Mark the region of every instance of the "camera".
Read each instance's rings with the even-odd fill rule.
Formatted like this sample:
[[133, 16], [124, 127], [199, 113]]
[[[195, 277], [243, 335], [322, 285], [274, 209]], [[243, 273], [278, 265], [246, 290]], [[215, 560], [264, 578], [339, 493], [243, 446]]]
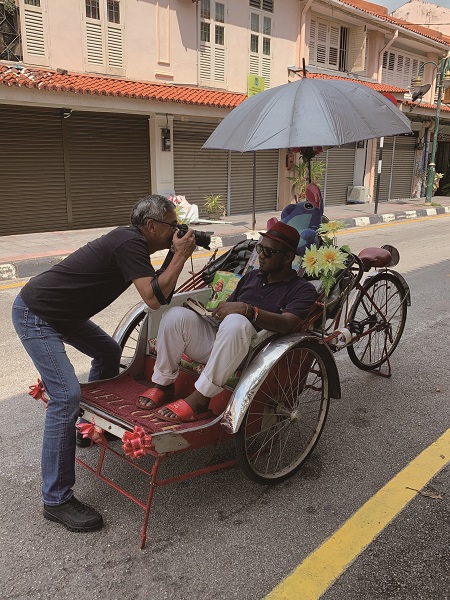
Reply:
[[[210, 250], [211, 237], [210, 232], [204, 232], [193, 230], [196, 245], [205, 249]], [[178, 233], [178, 238], [182, 238], [186, 234], [188, 230], [188, 226], [186, 224], [177, 225]]]

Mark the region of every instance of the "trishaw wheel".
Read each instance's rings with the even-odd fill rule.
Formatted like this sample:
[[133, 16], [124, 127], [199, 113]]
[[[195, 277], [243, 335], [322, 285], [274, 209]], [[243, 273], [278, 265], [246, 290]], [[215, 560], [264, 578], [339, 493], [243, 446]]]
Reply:
[[146, 314], [144, 310], [136, 316], [131, 322], [118, 342], [122, 349], [122, 353], [120, 361], [120, 373], [127, 368], [131, 362], [134, 356], [142, 324]]
[[325, 423], [329, 405], [328, 376], [326, 366], [317, 348], [318, 344], [305, 341], [292, 348], [280, 357], [268, 373], [248, 409], [236, 436], [237, 455], [242, 469], [249, 478], [261, 484], [276, 484], [296, 473], [311, 453], [319, 439]]
[[352, 308], [348, 319], [351, 330], [360, 333], [373, 329], [371, 333], [364, 335], [347, 348], [350, 359], [357, 367], [363, 370], [372, 370], [381, 366], [395, 350], [401, 338], [405, 325], [407, 312], [406, 291], [396, 276], [390, 273], [380, 273], [364, 284], [364, 292], [360, 292]]

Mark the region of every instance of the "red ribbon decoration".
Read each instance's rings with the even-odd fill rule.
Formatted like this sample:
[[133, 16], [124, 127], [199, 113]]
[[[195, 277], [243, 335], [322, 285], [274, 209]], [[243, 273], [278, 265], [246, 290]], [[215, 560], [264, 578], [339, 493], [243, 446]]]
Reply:
[[100, 444], [106, 446], [108, 445], [105, 437], [101, 428], [96, 426], [91, 423], [80, 423], [75, 425], [82, 435], [83, 438], [89, 438], [95, 443]]
[[28, 394], [37, 400], [42, 400], [46, 406], [47, 409], [48, 405], [48, 398], [45, 393], [45, 389], [43, 384], [41, 380], [39, 378], [37, 384], [29, 386], [29, 390]]
[[144, 428], [140, 426], [135, 426], [133, 432], [125, 432], [122, 438], [123, 444], [122, 448], [126, 455], [133, 459], [142, 457], [154, 450], [154, 447], [152, 443], [152, 438], [150, 434], [146, 434]]

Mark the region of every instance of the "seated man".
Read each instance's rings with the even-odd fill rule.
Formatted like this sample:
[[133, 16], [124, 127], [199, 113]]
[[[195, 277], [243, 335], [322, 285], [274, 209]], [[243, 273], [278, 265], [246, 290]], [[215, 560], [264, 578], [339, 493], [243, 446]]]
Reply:
[[[210, 399], [221, 392], [225, 383], [248, 354], [253, 339], [259, 330], [264, 329], [284, 334], [293, 331], [304, 317], [316, 298], [316, 291], [312, 284], [297, 276], [292, 266], [299, 240], [299, 231], [284, 223], [278, 221], [265, 233], [261, 233], [263, 239], [256, 247], [259, 257], [259, 269], [252, 270], [240, 280], [235, 290], [226, 302], [221, 302], [213, 312], [213, 316], [217, 321], [217, 327], [188, 308], [174, 307], [168, 310], [162, 318], [157, 339], [157, 356], [152, 381], [154, 385], [138, 402], [139, 407], [153, 409], [161, 407], [157, 414], [160, 419], [177, 423], [195, 421], [209, 417], [211, 413], [207, 410]], [[206, 366], [195, 384], [195, 391], [186, 398], [167, 404], [173, 398], [174, 383], [178, 376], [179, 364], [183, 353]]]

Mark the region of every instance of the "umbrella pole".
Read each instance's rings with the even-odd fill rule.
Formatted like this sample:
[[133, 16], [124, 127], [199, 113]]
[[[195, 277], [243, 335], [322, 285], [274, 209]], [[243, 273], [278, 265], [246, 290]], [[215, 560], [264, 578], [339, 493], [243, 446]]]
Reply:
[[379, 157], [377, 169], [376, 187], [375, 194], [375, 201], [374, 214], [378, 214], [379, 193], [380, 189], [381, 179], [382, 159], [384, 142], [384, 137], [381, 136], [379, 146]]
[[253, 154], [253, 179], [252, 202], [252, 230], [255, 231], [256, 229], [256, 151], [254, 151]]
[[312, 181], [311, 165], [311, 159], [309, 156], [307, 160], [308, 178], [308, 182], [310, 185]]

